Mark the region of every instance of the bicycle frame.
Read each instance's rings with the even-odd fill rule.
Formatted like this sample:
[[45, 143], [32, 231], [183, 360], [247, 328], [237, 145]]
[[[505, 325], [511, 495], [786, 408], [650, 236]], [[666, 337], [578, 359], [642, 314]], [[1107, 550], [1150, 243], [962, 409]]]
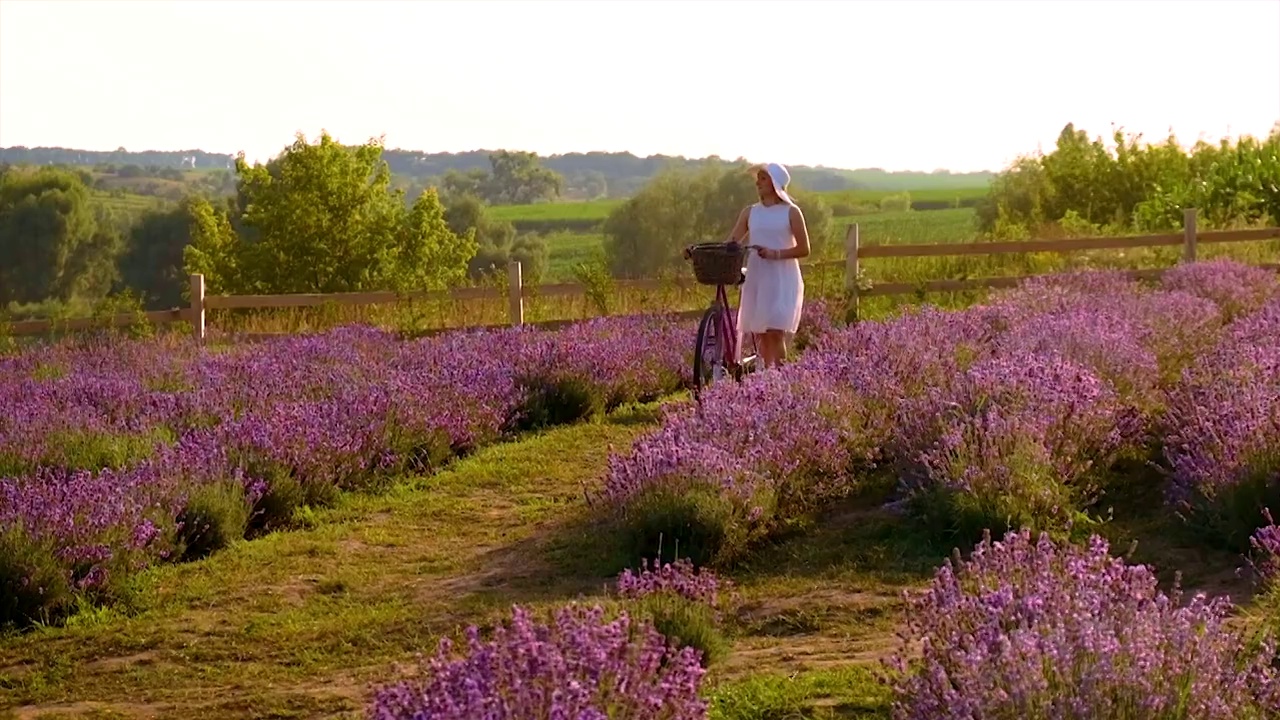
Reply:
[[[728, 290], [726, 284], [717, 284], [714, 302], [704, 312], [698, 328], [693, 371], [695, 399], [701, 403], [701, 392], [705, 387], [727, 374], [740, 381], [746, 369], [754, 364], [756, 358], [754, 354], [739, 361], [737, 357], [740, 349], [736, 317], [730, 305]], [[707, 357], [707, 349], [713, 350], [713, 357]], [[711, 349], [704, 346], [708, 341], [714, 344]], [[711, 368], [704, 367], [710, 361]]]

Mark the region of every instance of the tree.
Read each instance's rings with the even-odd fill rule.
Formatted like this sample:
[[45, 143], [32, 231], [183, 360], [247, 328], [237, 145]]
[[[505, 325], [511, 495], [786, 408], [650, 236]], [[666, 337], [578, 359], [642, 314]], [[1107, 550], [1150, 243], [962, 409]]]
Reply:
[[125, 252], [119, 257], [119, 268], [121, 280], [125, 286], [137, 291], [145, 306], [152, 308], [170, 308], [181, 304], [187, 284], [184, 256], [187, 246], [193, 244], [193, 230], [212, 209], [208, 201], [197, 197], [187, 197], [174, 209], [147, 213], [130, 229]]
[[449, 169], [442, 178], [441, 188], [446, 199], [468, 196], [480, 197], [486, 193], [489, 176], [484, 169], [475, 169], [464, 172], [454, 169]]
[[486, 182], [486, 199], [492, 204], [529, 204], [558, 197], [563, 190], [563, 178], [559, 174], [540, 165], [537, 153], [500, 150], [490, 155], [491, 173]]
[[[723, 241], [743, 208], [757, 201], [754, 178], [745, 162], [726, 169], [709, 167], [694, 173], [671, 170], [659, 175], [638, 193], [611, 213], [604, 225], [606, 256], [613, 276], [626, 278], [652, 277], [685, 266], [681, 253], [685, 246], [700, 242]], [[832, 232], [832, 212], [819, 196], [788, 190], [805, 215], [813, 253], [818, 253]]]
[[1251, 137], [1223, 140], [1216, 145], [1200, 142], [1186, 152], [1172, 136], [1157, 144], [1141, 143], [1141, 136], [1129, 136], [1118, 130], [1114, 133], [1115, 149], [1108, 149], [1099, 138], [1091, 141], [1085, 132], [1069, 124], [1062, 129], [1053, 152], [1020, 158], [994, 180], [988, 196], [978, 207], [979, 227], [996, 237], [1023, 237], [1040, 232], [1044, 225], [1060, 226], [1068, 217], [1073, 227], [1084, 225], [1119, 232], [1168, 232], [1181, 228], [1183, 208], [1198, 207], [1203, 228], [1210, 228], [1280, 221], [1280, 129], [1276, 129], [1264, 140]]
[[212, 294], [228, 293], [244, 287], [240, 267], [240, 257], [244, 245], [233, 228], [228, 210], [216, 208], [205, 199], [193, 199], [187, 205], [190, 242], [183, 250], [183, 260], [184, 274], [203, 274], [206, 291]]
[[465, 195], [449, 199], [445, 213], [445, 219], [451, 231], [458, 235], [473, 234], [479, 248], [468, 265], [468, 275], [474, 279], [505, 272], [509, 260], [519, 260], [522, 264], [522, 277], [528, 282], [538, 282], [547, 264], [548, 250], [545, 241], [537, 235], [529, 234], [518, 237], [514, 226], [509, 222], [493, 218], [481, 200], [473, 195]]
[[473, 235], [459, 236], [449, 229], [435, 188], [426, 190], [407, 208], [401, 191], [391, 191], [389, 167], [381, 160], [382, 144], [377, 139], [361, 146], [345, 147], [323, 132], [317, 143], [309, 144], [301, 134], [277, 159], [250, 167], [241, 154], [236, 161], [237, 186], [236, 217], [225, 218], [225, 224], [239, 231], [231, 238], [225, 237], [223, 219], [216, 214], [202, 219], [205, 235], [189, 255], [188, 271], [205, 267], [224, 291], [276, 293], [310, 292], [329, 293], [376, 289], [441, 289], [460, 282], [477, 247]]
[[66, 301], [73, 297], [96, 298], [106, 294], [115, 278], [114, 260], [119, 250], [119, 237], [99, 219], [90, 205], [88, 190], [77, 173], [55, 169], [43, 169], [35, 172], [9, 171], [0, 176], [0, 304], [36, 302], [51, 298]]

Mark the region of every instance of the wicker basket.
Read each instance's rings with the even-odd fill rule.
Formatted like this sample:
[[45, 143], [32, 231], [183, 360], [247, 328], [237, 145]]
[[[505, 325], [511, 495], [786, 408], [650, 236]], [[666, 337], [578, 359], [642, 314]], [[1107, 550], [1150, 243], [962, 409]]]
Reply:
[[704, 243], [693, 246], [690, 250], [690, 257], [697, 282], [707, 285], [735, 285], [740, 281], [746, 250], [740, 246], [731, 246], [725, 243]]

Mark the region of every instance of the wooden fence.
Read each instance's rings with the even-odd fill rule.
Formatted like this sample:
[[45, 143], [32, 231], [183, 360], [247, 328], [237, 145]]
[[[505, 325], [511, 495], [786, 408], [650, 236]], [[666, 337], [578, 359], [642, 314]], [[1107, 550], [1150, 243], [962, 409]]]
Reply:
[[[859, 298], [937, 292], [947, 292], [1014, 287], [1031, 276], [885, 283], [859, 289], [860, 262], [865, 259], [1010, 254], [1038, 252], [1063, 253], [1090, 250], [1182, 246], [1182, 261], [1195, 261], [1198, 244], [1257, 241], [1280, 238], [1280, 228], [1197, 232], [1196, 209], [1184, 210], [1184, 232], [1141, 236], [1083, 238], [1079, 239], [923, 244], [860, 245], [858, 224], [851, 225], [845, 238], [846, 259], [814, 263], [813, 267], [844, 265], [845, 283], [856, 315]], [[507, 292], [494, 288], [463, 288], [442, 292], [363, 292], [328, 294], [248, 295], [206, 295], [203, 275], [190, 275], [190, 307], [142, 313], [146, 320], [157, 324], [189, 322], [196, 338], [205, 339], [207, 311], [218, 309], [260, 309], [314, 307], [330, 304], [367, 305], [391, 303], [417, 299], [507, 299], [509, 323], [513, 326], [525, 325], [524, 301], [529, 297], [583, 296], [587, 289], [579, 284], [555, 284], [531, 288], [523, 285], [520, 262], [509, 263]], [[105, 319], [39, 320], [10, 323], [9, 332], [14, 335], [40, 335], [56, 330], [80, 330], [103, 325], [127, 326], [138, 321], [138, 313], [127, 313]], [[615, 289], [658, 290], [670, 288], [670, 282], [654, 280], [614, 281]], [[1130, 271], [1134, 278], [1158, 278], [1167, 268]], [[553, 327], [576, 321], [558, 320], [533, 324]], [[694, 317], [702, 311], [680, 314]], [[1280, 265], [1266, 264], [1270, 268], [1280, 270]]]

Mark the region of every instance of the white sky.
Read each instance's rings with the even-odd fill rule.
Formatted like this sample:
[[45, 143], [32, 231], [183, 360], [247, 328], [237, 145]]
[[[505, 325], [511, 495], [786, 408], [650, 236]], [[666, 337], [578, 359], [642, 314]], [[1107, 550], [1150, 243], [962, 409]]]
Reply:
[[0, 146], [52, 145], [90, 149], [245, 151], [252, 161], [276, 155], [300, 129], [313, 139], [323, 127], [345, 143], [385, 134], [388, 146], [433, 152], [505, 148], [551, 153], [598, 150], [727, 157], [798, 164], [928, 170], [997, 169], [1022, 152], [1049, 145], [1069, 120], [1094, 135], [1110, 136], [1112, 123], [1162, 140], [1171, 127], [1183, 142], [1247, 133], [1263, 136], [1280, 117], [1280, 0], [1001, 1], [736, 0], [568, 0], [561, 2], [477, 0], [308, 1], [200, 0], [0, 0]]

